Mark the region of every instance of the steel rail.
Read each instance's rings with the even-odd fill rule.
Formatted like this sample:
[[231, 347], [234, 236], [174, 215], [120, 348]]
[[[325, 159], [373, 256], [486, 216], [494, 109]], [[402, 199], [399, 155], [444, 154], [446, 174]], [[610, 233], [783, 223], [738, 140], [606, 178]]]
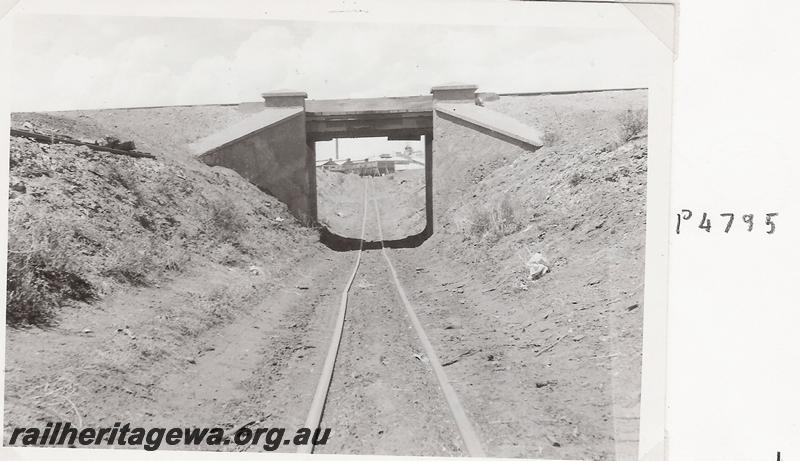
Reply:
[[383, 238], [379, 207], [376, 199], [373, 198], [379, 236], [381, 243], [381, 251], [391, 273], [399, 295], [406, 309], [408, 315], [422, 345], [454, 419], [469, 456], [476, 457], [486, 457], [479, 438], [466, 412], [461, 404], [457, 394], [452, 386], [436, 353], [426, 334], [424, 329], [408, 299], [386, 249], [383, 243]]
[[[453, 417], [469, 457], [486, 457], [480, 439], [447, 376], [435, 351], [404, 290], [383, 242], [382, 228], [377, 200], [373, 198], [379, 237], [381, 244], [381, 252], [391, 273], [397, 291], [420, 341]], [[334, 332], [316, 389], [308, 416], [304, 426], [314, 430], [319, 427], [330, 387], [335, 363], [339, 350], [347, 308], [348, 295], [359, 268], [363, 252], [368, 204], [367, 189], [369, 182], [365, 182], [364, 193], [364, 204], [360, 245], [354, 267], [342, 293], [339, 312], [334, 328]], [[313, 444], [298, 446], [297, 453], [312, 453], [314, 448]]]
[[[333, 336], [324, 362], [320, 379], [318, 383], [304, 427], [314, 430], [319, 428], [333, 373], [335, 363], [341, 341], [343, 329], [347, 308], [348, 295], [360, 265], [363, 249], [367, 212], [367, 185], [365, 181], [364, 194], [364, 204], [362, 220], [361, 241], [356, 260], [351, 274], [347, 281], [341, 296], [339, 311], [334, 328]], [[313, 453], [313, 444], [306, 444], [298, 446], [297, 453]]]

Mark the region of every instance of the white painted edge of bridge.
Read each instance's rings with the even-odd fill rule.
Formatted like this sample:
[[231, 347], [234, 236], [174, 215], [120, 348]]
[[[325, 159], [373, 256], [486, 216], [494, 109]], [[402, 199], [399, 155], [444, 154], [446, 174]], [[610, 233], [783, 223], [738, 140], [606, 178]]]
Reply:
[[538, 148], [544, 145], [542, 140], [543, 134], [540, 130], [525, 124], [512, 117], [490, 109], [476, 105], [471, 103], [437, 103], [433, 106], [435, 110], [489, 130], [532, 146]]
[[286, 108], [266, 108], [254, 114], [194, 142], [189, 144], [188, 147], [191, 153], [196, 156], [200, 156], [209, 153], [227, 146], [270, 127], [274, 126], [296, 116], [304, 113], [303, 107], [288, 107]]

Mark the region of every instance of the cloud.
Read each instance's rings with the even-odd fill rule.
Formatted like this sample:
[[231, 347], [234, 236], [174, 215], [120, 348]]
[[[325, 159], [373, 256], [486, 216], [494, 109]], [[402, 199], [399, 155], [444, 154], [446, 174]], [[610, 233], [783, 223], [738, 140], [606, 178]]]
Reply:
[[40, 110], [257, 101], [261, 92], [283, 88], [306, 90], [312, 98], [358, 97], [428, 93], [431, 86], [452, 81], [481, 84], [482, 89], [504, 91], [538, 91], [644, 85], [650, 70], [647, 37], [624, 31], [511, 27], [480, 27], [416, 25], [278, 22], [165, 18], [59, 17], [20, 21], [14, 31], [15, 50], [12, 103], [13, 110]]

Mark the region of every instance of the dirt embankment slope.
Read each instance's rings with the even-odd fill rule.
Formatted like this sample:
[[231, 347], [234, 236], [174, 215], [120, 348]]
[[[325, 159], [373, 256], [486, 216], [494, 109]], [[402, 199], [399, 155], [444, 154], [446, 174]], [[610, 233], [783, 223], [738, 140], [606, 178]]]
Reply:
[[[127, 127], [111, 119], [102, 124], [79, 114], [13, 114], [12, 127], [30, 123], [39, 131], [66, 134], [77, 138], [100, 139], [106, 135], [135, 140], [138, 149], [156, 154], [156, 159], [134, 159], [65, 144], [42, 144], [23, 138], [11, 138], [11, 169], [5, 403], [5, 429], [38, 425], [57, 420], [87, 427], [126, 421], [145, 426], [174, 425], [221, 425], [229, 427], [256, 419], [266, 426], [301, 424], [306, 400], [313, 389], [305, 389], [323, 348], [306, 334], [307, 329], [327, 330], [328, 288], [340, 286], [337, 268], [347, 263], [346, 255], [331, 254], [317, 242], [316, 233], [299, 225], [282, 204], [225, 168], [210, 168], [181, 155], [184, 132], [173, 126], [174, 136], [164, 135], [164, 151], [155, 139], [132, 136], [142, 126]], [[270, 421], [264, 421], [267, 400], [273, 403]]]
[[[63, 299], [80, 302], [97, 300], [123, 286], [148, 286], [168, 273], [178, 273], [191, 262], [236, 265], [265, 263], [278, 256], [286, 241], [312, 238], [312, 234], [296, 225], [282, 203], [264, 194], [228, 169], [201, 166], [191, 171], [157, 150], [157, 159], [133, 158], [91, 150], [87, 147], [64, 144], [46, 144], [12, 136], [10, 156], [12, 182], [10, 205], [10, 268], [28, 273], [33, 278], [17, 277], [13, 270], [10, 280], [20, 284], [14, 295], [50, 292], [49, 308]], [[41, 132], [56, 128], [77, 137], [102, 138], [108, 131], [91, 123], [38, 114], [34, 117], [15, 114], [14, 123], [32, 122]], [[11, 304], [23, 308], [24, 299], [12, 297]]]
[[[505, 97], [486, 105], [545, 130], [547, 146], [534, 153], [473, 133], [455, 124], [441, 123], [435, 139], [434, 188], [437, 231], [420, 249], [394, 251], [402, 275], [442, 357], [457, 361], [447, 369], [493, 455], [605, 459], [634, 459], [637, 447], [644, 272], [645, 198], [647, 147], [646, 130], [626, 141], [625, 126], [629, 119], [643, 118], [646, 108], [645, 91], [530, 97]], [[529, 260], [535, 252], [544, 255], [550, 271], [535, 281], [529, 277]]]

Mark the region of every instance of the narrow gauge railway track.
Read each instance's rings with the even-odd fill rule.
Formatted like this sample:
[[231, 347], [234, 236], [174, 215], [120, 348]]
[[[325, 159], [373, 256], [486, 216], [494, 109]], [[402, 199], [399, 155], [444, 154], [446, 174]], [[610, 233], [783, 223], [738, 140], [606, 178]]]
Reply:
[[[386, 268], [374, 268], [375, 272], [386, 271], [405, 312], [405, 320], [415, 332], [417, 345], [421, 346], [425, 361], [429, 366], [438, 385], [437, 397], [444, 400], [453, 424], [460, 438], [461, 450], [474, 457], [482, 457], [486, 456], [479, 438], [470, 420], [449, 380], [437, 355], [403, 288], [390, 257], [390, 251], [382, 246], [380, 251], [385, 262]], [[339, 308], [330, 343], [305, 424], [306, 427], [314, 429], [320, 427], [326, 406], [332, 399], [332, 383], [338, 358], [341, 363], [341, 351], [342, 339], [348, 314], [348, 303], [354, 294], [353, 283], [359, 271], [368, 272], [363, 244], [365, 238], [370, 200], [372, 202], [379, 239], [383, 243], [383, 237], [379, 206], [377, 200], [369, 198], [368, 190], [370, 183], [366, 182], [364, 189], [361, 237], [362, 246], [357, 252], [355, 263], [342, 291]], [[311, 453], [314, 449], [313, 445], [305, 445], [298, 448], [298, 453]], [[414, 426], [418, 421], [406, 421], [407, 425]]]

